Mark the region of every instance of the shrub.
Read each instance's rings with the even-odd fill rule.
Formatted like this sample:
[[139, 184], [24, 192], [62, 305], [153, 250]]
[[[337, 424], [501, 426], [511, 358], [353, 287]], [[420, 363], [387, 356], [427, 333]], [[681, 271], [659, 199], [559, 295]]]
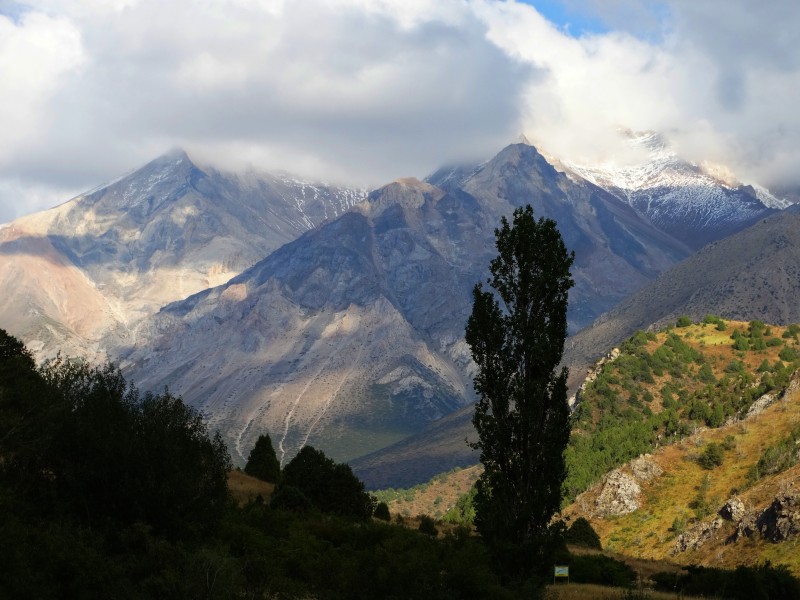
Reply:
[[303, 514], [313, 510], [314, 506], [311, 500], [298, 488], [290, 485], [283, 484], [276, 489], [271, 498], [270, 507], [274, 509], [281, 509]]
[[683, 316], [679, 316], [676, 322], [676, 326], [680, 328], [687, 327], [693, 324], [691, 318], [685, 315], [681, 315]]
[[714, 442], [710, 442], [705, 448], [702, 454], [698, 458], [698, 463], [705, 469], [710, 470], [722, 464], [724, 459], [724, 451], [722, 446]]
[[589, 521], [582, 517], [578, 517], [567, 530], [564, 537], [566, 543], [591, 548], [602, 549], [600, 538], [589, 522]]
[[475, 513], [474, 500], [476, 492], [474, 484], [467, 493], [460, 496], [457, 500], [454, 507], [446, 512], [442, 519], [443, 521], [459, 525], [470, 525], [474, 523]]
[[391, 519], [389, 510], [388, 505], [384, 502], [379, 502], [376, 506], [374, 511], [373, 516], [378, 519], [389, 522]]
[[629, 587], [637, 580], [637, 574], [630, 566], [623, 562], [604, 555], [573, 555], [570, 560], [570, 581], [577, 583], [593, 583], [603, 585], [619, 587]]
[[418, 516], [420, 523], [418, 527], [418, 530], [423, 533], [432, 537], [436, 537], [438, 534], [438, 530], [435, 525], [435, 522], [433, 518], [427, 515], [422, 514]]

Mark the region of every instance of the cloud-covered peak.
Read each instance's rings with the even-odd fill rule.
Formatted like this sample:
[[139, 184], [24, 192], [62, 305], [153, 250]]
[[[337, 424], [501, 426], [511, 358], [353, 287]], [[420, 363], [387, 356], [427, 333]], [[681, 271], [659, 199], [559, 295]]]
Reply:
[[568, 21], [549, 21], [530, 1], [344, 0], [190, 2], [186, 0], [74, 0], [33, 0], [0, 6], [0, 222], [116, 177], [177, 144], [198, 160], [226, 168], [283, 169], [333, 181], [376, 185], [404, 174], [424, 175], [442, 165], [484, 161], [522, 130], [531, 142], [566, 160], [596, 163], [629, 151], [616, 128], [667, 132], [687, 159], [727, 164], [748, 180], [795, 185], [799, 168], [800, 117], [794, 107], [794, 89], [800, 88], [800, 52], [792, 34], [800, 19], [800, 5], [788, 0], [760, 4], [672, 0], [656, 3], [579, 1], [570, 3], [571, 13], [605, 26], [570, 29]]

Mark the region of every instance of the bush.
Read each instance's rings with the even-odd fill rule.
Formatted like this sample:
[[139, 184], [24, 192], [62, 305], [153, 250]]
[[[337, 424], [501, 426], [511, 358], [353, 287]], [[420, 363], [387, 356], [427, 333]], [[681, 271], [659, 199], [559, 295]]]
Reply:
[[418, 516], [420, 523], [418, 529], [421, 532], [432, 537], [436, 537], [438, 534], [438, 530], [435, 525], [435, 522], [433, 518], [427, 515], [422, 514]]
[[566, 543], [591, 548], [602, 549], [601, 541], [598, 535], [589, 522], [589, 521], [582, 517], [578, 517], [567, 530], [564, 537]]
[[722, 446], [714, 442], [710, 442], [705, 448], [702, 454], [698, 458], [698, 463], [705, 469], [710, 470], [722, 464], [724, 459], [724, 451]]
[[308, 513], [309, 511], [313, 510], [314, 506], [311, 500], [299, 489], [291, 485], [283, 484], [276, 489], [271, 498], [270, 507], [276, 509], [286, 510], [302, 514]]
[[604, 555], [573, 555], [570, 560], [570, 581], [576, 583], [592, 583], [609, 586], [620, 587], [629, 587], [637, 580], [637, 574], [630, 566], [623, 562]]
[[690, 317], [685, 315], [681, 315], [683, 316], [679, 316], [676, 322], [676, 327], [681, 328], [687, 327], [692, 325], [693, 323]]
[[388, 505], [384, 502], [379, 502], [376, 506], [373, 515], [377, 519], [389, 522], [391, 519], [389, 510]]

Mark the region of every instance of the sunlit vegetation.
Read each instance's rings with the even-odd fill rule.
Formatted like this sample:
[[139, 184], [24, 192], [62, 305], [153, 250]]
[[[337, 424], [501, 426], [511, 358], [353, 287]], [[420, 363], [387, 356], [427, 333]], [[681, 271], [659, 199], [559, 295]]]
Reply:
[[[727, 422], [743, 417], [757, 399], [768, 393], [780, 393], [800, 364], [797, 336], [800, 327], [793, 325], [787, 328], [771, 327], [757, 320], [749, 323], [729, 322], [710, 314], [701, 323], [695, 325], [682, 316], [675, 326], [659, 333], [639, 331], [621, 345], [619, 357], [607, 363], [594, 381], [582, 391], [573, 421], [573, 433], [567, 451], [568, 475], [564, 485], [566, 501], [570, 501], [610, 470], [641, 454], [686, 437], [701, 427], [717, 428]], [[717, 467], [722, 459], [720, 450], [711, 446], [701, 460], [705, 468]]]

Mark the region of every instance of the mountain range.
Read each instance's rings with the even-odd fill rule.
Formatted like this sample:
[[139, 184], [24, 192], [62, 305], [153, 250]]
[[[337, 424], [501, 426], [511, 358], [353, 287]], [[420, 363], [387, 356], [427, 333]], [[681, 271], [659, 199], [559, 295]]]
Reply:
[[[717, 294], [693, 295], [693, 306], [681, 291], [720, 283], [700, 268], [730, 274], [724, 285], [763, 286], [760, 280], [733, 275], [774, 265], [793, 243], [779, 247], [777, 223], [796, 217], [774, 195], [745, 186], [731, 186], [659, 148], [649, 160], [651, 179], [628, 172], [626, 188], [605, 171], [550, 162], [529, 143], [511, 144], [486, 163], [440, 169], [425, 180], [401, 179], [370, 192], [305, 181], [287, 174], [231, 173], [195, 164], [183, 151], [174, 151], [116, 181], [53, 209], [0, 227], [0, 281], [8, 292], [0, 312], [0, 326], [24, 340], [42, 358], [58, 351], [116, 361], [141, 389], [170, 388], [198, 408], [223, 434], [236, 460], [242, 461], [260, 432], [269, 431], [284, 461], [308, 443], [320, 447], [338, 460], [349, 460], [370, 485], [426, 480], [431, 474], [473, 459], [462, 439], [469, 434], [472, 364], [462, 337], [474, 284], [485, 279], [499, 220], [529, 202], [537, 215], [556, 220], [568, 247], [576, 252], [569, 316], [570, 333], [566, 358], [575, 376], [632, 327], [645, 327], [676, 312], [727, 312], [739, 300], [743, 311], [784, 310], [775, 323], [791, 319], [791, 282], [761, 291], [776, 298], [749, 306], [750, 295], [730, 296], [725, 286]], [[708, 252], [727, 253], [727, 268], [715, 267]], [[703, 239], [718, 240], [685, 263]], [[737, 244], [756, 244], [747, 259]], [[695, 194], [699, 180], [707, 193]]]
[[365, 197], [361, 190], [308, 182], [285, 174], [244, 173], [234, 174], [195, 165], [182, 150], [174, 150], [126, 176], [47, 211], [24, 217], [0, 228], [0, 279], [6, 291], [0, 319], [41, 356], [52, 356], [59, 349], [71, 354], [115, 358], [114, 347], [138, 343], [138, 324], [165, 304], [226, 281], [282, 245], [329, 218], [336, 217]]

